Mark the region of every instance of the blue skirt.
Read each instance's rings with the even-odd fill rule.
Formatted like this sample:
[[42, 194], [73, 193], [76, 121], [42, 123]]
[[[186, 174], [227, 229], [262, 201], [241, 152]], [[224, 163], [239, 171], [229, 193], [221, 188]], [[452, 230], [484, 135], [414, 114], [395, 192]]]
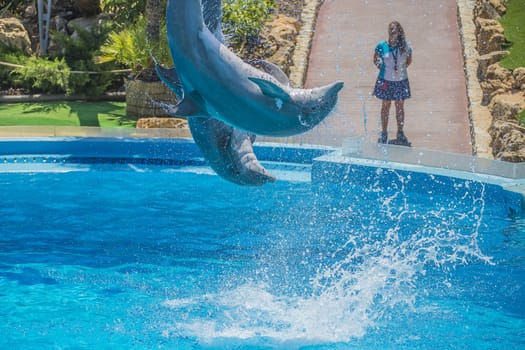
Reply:
[[399, 100], [403, 100], [407, 99], [411, 97], [410, 85], [408, 79], [400, 81], [391, 81], [380, 79], [378, 77], [374, 88], [373, 95], [380, 99], [394, 101]]

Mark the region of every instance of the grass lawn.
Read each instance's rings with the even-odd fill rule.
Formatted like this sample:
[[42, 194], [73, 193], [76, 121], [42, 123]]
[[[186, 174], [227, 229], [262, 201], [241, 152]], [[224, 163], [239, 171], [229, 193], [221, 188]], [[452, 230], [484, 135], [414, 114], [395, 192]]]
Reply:
[[511, 53], [500, 61], [500, 63], [504, 68], [513, 69], [520, 67], [525, 67], [525, 0], [509, 0], [507, 3], [507, 11], [505, 16], [500, 19], [500, 22], [504, 28], [506, 39], [513, 44], [508, 49]]
[[0, 104], [0, 126], [85, 126], [111, 128], [117, 127], [132, 128], [136, 127], [136, 118], [126, 116], [124, 102], [69, 102], [16, 103], [6, 103]]

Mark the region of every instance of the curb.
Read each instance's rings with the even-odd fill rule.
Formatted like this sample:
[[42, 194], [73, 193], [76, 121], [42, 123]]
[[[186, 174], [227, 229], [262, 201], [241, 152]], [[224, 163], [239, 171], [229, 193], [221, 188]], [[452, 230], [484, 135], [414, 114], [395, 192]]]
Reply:
[[491, 138], [488, 132], [492, 118], [488, 109], [482, 105], [483, 93], [477, 75], [478, 62], [479, 54], [476, 48], [475, 26], [473, 16], [473, 11], [475, 4], [475, 0], [457, 0], [458, 16], [458, 20], [461, 44], [463, 52], [464, 66], [464, 71], [466, 82], [466, 86], [468, 105], [468, 112], [471, 125], [471, 133], [474, 155], [480, 157], [490, 159], [494, 159], [490, 146]]
[[323, 2], [323, 0], [305, 0], [305, 5], [301, 15], [301, 20], [303, 21], [303, 25], [296, 38], [296, 47], [295, 47], [292, 59], [293, 64], [290, 68], [290, 81], [294, 87], [303, 87], [306, 78], [312, 41], [315, 30], [316, 21], [319, 9]]

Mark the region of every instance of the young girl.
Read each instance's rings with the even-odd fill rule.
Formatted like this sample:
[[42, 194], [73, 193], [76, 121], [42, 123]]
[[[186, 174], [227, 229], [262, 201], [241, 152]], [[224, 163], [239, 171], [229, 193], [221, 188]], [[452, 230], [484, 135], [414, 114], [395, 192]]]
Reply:
[[373, 95], [382, 100], [381, 117], [381, 122], [382, 130], [378, 142], [383, 143], [388, 143], [388, 121], [391, 102], [394, 101], [396, 110], [397, 130], [397, 139], [390, 142], [395, 144], [411, 146], [403, 131], [404, 121], [404, 100], [411, 97], [410, 89], [407, 72], [407, 67], [412, 63], [412, 50], [405, 38], [405, 34], [403, 28], [397, 21], [393, 21], [388, 26], [388, 40], [384, 40], [378, 43], [376, 47], [373, 59], [376, 66], [380, 71], [374, 89]]

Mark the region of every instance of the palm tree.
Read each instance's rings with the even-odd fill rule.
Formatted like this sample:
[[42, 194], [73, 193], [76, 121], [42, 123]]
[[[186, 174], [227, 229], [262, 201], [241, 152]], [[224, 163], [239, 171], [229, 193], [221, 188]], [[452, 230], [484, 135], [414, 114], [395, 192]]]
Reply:
[[160, 33], [161, 20], [164, 10], [162, 0], [146, 0], [146, 28], [147, 37], [152, 43], [156, 43], [159, 41]]

